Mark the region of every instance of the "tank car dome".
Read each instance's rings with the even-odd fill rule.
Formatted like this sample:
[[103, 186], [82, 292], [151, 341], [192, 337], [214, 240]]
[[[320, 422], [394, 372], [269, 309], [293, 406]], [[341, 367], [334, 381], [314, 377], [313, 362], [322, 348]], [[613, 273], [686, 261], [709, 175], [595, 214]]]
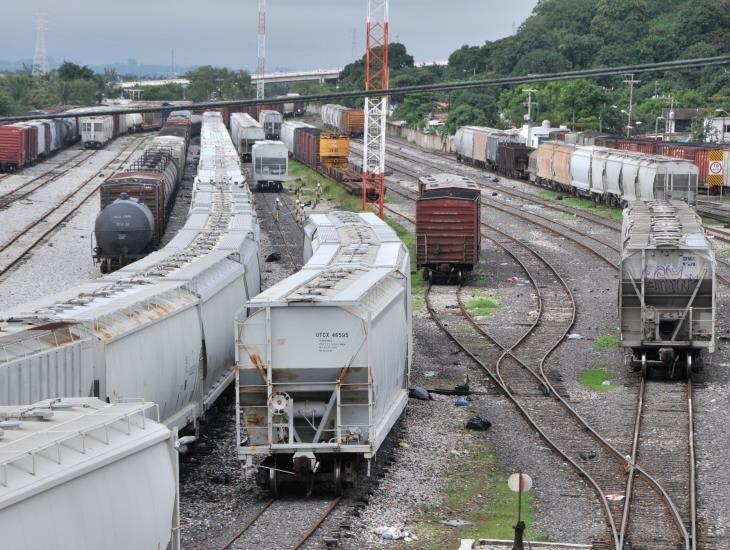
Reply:
[[147, 206], [136, 199], [131, 198], [125, 193], [99, 213], [95, 222], [95, 237], [102, 256], [125, 256], [143, 253], [153, 236], [154, 220], [153, 215]]
[[550, 120], [546, 119], [542, 121], [542, 127], [545, 128], [549, 128], [551, 127], [551, 123]]

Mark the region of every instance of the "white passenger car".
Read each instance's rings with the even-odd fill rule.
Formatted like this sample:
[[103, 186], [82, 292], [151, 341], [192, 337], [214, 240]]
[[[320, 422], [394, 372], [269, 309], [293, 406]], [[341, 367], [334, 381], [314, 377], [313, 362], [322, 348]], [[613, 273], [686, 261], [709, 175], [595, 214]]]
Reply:
[[311, 216], [305, 228], [304, 258], [307, 262], [303, 269], [252, 299], [237, 321], [237, 387], [238, 455], [250, 467], [259, 467], [260, 479], [276, 493], [282, 480], [282, 471], [294, 471], [319, 482], [333, 483], [340, 492], [343, 481], [352, 480], [365, 459], [369, 463], [406, 406], [412, 349], [411, 330], [410, 265], [408, 251], [392, 229], [374, 214], [364, 213], [334, 212]]

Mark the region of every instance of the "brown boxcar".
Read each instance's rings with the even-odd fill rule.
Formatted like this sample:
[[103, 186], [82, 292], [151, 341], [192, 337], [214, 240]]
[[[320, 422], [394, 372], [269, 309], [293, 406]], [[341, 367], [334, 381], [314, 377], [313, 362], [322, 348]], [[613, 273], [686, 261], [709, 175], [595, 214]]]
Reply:
[[319, 148], [321, 129], [304, 127], [295, 129], [294, 140], [294, 158], [313, 169], [318, 170], [320, 165]]
[[11, 125], [0, 126], [0, 169], [5, 170], [15, 170], [20, 168], [31, 162], [30, 158], [29, 143], [30, 128], [20, 125]]
[[472, 270], [479, 260], [481, 235], [480, 228], [480, 206], [481, 192], [479, 187], [474, 181], [461, 176], [450, 174], [436, 174], [420, 178], [419, 188], [420, 193], [416, 203], [416, 262], [419, 269], [423, 268], [423, 275], [425, 279], [433, 280], [438, 277], [461, 282], [468, 271]]
[[497, 161], [496, 165], [497, 171], [509, 177], [524, 179], [528, 179], [528, 168], [529, 158], [534, 149], [524, 144], [504, 142], [498, 144], [497, 153]]
[[359, 137], [364, 134], [364, 112], [360, 109], [352, 109], [342, 112], [341, 125], [340, 129], [346, 136]]

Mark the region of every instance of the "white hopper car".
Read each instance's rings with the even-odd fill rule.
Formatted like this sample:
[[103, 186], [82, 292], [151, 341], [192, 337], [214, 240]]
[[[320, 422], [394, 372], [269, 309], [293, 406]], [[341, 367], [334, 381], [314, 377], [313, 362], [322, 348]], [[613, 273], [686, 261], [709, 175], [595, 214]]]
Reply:
[[259, 121], [264, 130], [265, 138], [268, 140], [280, 140], [281, 126], [284, 118], [280, 112], [272, 110], [262, 110], [259, 114]]
[[406, 406], [412, 350], [411, 321], [410, 264], [408, 251], [392, 229], [374, 214], [333, 213], [312, 215], [305, 226], [304, 259], [308, 261], [300, 271], [258, 295], [243, 309], [236, 323], [238, 455], [250, 467], [258, 467], [259, 479], [276, 494], [281, 483], [291, 480], [333, 484], [340, 493], [344, 484], [353, 481], [366, 459], [368, 465]]
[[79, 550], [150, 548], [175, 550], [180, 547], [179, 526], [178, 465], [174, 434], [156, 421], [156, 410], [153, 403], [130, 403], [108, 404], [94, 398], [66, 398], [21, 406], [0, 406], [0, 420], [4, 426], [0, 431], [0, 530], [3, 549], [34, 550], [45, 548], [71, 548]]
[[254, 182], [256, 189], [260, 191], [267, 190], [274, 190], [281, 191], [288, 176], [288, 151], [286, 145], [280, 141], [273, 141], [267, 140], [255, 144], [252, 149], [252, 170]]
[[180, 428], [196, 421], [233, 380], [234, 342], [232, 325], [236, 311], [260, 290], [259, 229], [248, 188], [244, 186], [239, 161], [219, 113], [205, 113], [201, 139], [201, 164], [206, 166], [197, 177], [190, 215], [183, 229], [166, 247], [105, 277], [0, 314], [0, 405], [15, 405], [64, 396], [95, 396], [112, 401], [138, 397], [158, 404], [163, 424]]
[[230, 131], [233, 142], [243, 162], [251, 162], [251, 157], [253, 145], [257, 142], [266, 140], [264, 130], [260, 123], [246, 113], [232, 113], [230, 121]]
[[85, 148], [101, 148], [113, 139], [113, 118], [109, 114], [104, 116], [82, 117], [79, 121], [81, 129], [81, 140]]
[[682, 201], [632, 202], [624, 212], [622, 235], [621, 281], [619, 289], [620, 344], [631, 351], [631, 364], [646, 375], [651, 368], [663, 370], [671, 375], [686, 374], [701, 360], [704, 353], [712, 353], [715, 348], [715, 258], [712, 245], [706, 236], [700, 219], [694, 210]]

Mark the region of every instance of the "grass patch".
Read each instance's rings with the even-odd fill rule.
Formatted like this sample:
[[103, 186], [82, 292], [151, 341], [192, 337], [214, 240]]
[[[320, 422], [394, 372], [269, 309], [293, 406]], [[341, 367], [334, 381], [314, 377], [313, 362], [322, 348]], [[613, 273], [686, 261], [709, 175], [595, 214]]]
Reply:
[[718, 252], [720, 256], [726, 257], [730, 257], [730, 248], [724, 248], [718, 251]]
[[[441, 490], [441, 503], [435, 507], [426, 507], [416, 519], [414, 530], [419, 539], [416, 543], [408, 545], [416, 548], [456, 548], [461, 538], [483, 538], [512, 539], [514, 534], [513, 527], [516, 522], [517, 508], [517, 495], [508, 488], [506, 482], [510, 473], [501, 468], [488, 443], [482, 439], [467, 446], [464, 453], [450, 459], [450, 466], [447, 471], [448, 481]], [[522, 518], [527, 524], [526, 538], [533, 541], [548, 541], [547, 537], [532, 530], [533, 520], [533, 493], [524, 493], [522, 497]], [[440, 521], [456, 518], [463, 519], [474, 523], [460, 528], [454, 528], [441, 524]]]
[[490, 316], [501, 306], [496, 300], [495, 302], [496, 296], [494, 293], [476, 292], [473, 295], [473, 299], [469, 300], [466, 304], [467, 309], [472, 315], [484, 317]]
[[328, 199], [336, 203], [339, 209], [356, 212], [360, 211], [361, 199], [350, 194], [341, 186], [332, 180], [325, 177], [296, 160], [290, 159], [288, 164], [289, 180], [286, 185], [293, 191], [297, 185], [296, 179], [301, 179], [302, 183], [302, 195], [304, 200], [310, 199], [314, 200], [316, 184], [320, 183], [322, 187], [322, 200]]
[[619, 339], [618, 330], [612, 334], [608, 335], [601, 335], [597, 337], [595, 341], [597, 351], [602, 351], [610, 349], [617, 348], [619, 344]]
[[616, 386], [610, 384], [604, 384], [605, 381], [610, 381], [608, 374], [604, 369], [590, 369], [582, 372], [580, 376], [580, 383], [599, 393], [605, 393], [615, 389]]
[[562, 195], [555, 191], [539, 191], [537, 195], [546, 200], [553, 200], [557, 201], [557, 197], [560, 195], [564, 198], [560, 201], [567, 206], [591, 212], [606, 218], [618, 221], [622, 221], [623, 213], [621, 209], [612, 208], [598, 204], [590, 200]]
[[420, 309], [425, 303], [424, 296], [427, 285], [416, 268], [416, 239], [415, 234], [391, 218], [386, 216], [385, 221], [395, 232], [409, 250], [411, 265], [411, 283], [412, 305], [414, 309]]

